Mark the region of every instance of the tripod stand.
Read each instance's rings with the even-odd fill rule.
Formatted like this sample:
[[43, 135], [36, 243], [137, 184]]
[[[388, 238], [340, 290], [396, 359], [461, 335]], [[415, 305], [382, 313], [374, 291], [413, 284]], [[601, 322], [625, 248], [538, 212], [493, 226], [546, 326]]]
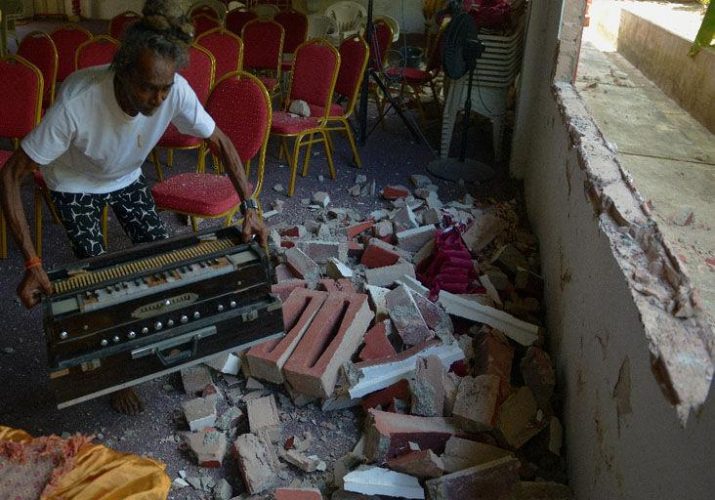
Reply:
[[[369, 64], [363, 79], [359, 107], [359, 134], [358, 141], [362, 147], [365, 143], [368, 135], [367, 130], [367, 112], [369, 92], [369, 83], [371, 79], [380, 89], [390, 105], [388, 109], [394, 109], [416, 141], [422, 142], [432, 148], [428, 141], [411, 120], [404, 113], [402, 103], [397, 100], [389, 91], [388, 87], [381, 78], [376, 69]], [[373, 18], [373, 0], [369, 0], [368, 4], [365, 34], [365, 39], [368, 46], [374, 52], [378, 52], [374, 49], [373, 33], [374, 29]], [[384, 118], [384, 114], [380, 118]]]

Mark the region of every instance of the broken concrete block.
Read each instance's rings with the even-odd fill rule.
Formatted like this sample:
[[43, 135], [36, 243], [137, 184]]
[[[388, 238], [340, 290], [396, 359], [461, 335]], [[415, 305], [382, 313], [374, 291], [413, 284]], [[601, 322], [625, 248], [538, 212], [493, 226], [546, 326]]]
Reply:
[[409, 403], [411, 396], [410, 389], [410, 385], [407, 380], [403, 379], [386, 388], [370, 394], [362, 398], [361, 405], [365, 411], [374, 408], [397, 413], [396, 409], [398, 400], [403, 403]]
[[418, 451], [413, 451], [409, 452], [404, 455], [388, 460], [387, 467], [392, 470], [410, 475], [419, 478], [434, 478], [442, 476], [445, 471], [442, 459], [431, 450], [422, 450]]
[[443, 204], [438, 195], [436, 191], [429, 191], [425, 199], [428, 209], [438, 210], [442, 208]]
[[368, 305], [367, 296], [363, 294], [332, 293], [328, 295], [320, 310], [284, 366], [283, 371], [286, 379], [295, 390], [311, 396], [320, 397], [328, 397], [332, 395], [340, 366], [349, 360], [356, 351], [374, 315]]
[[354, 274], [351, 268], [339, 260], [333, 257], [328, 260], [326, 267], [326, 272], [329, 277], [333, 279], [352, 278]]
[[330, 195], [326, 192], [319, 191], [312, 194], [311, 201], [313, 203], [319, 205], [324, 208], [326, 208], [330, 202]]
[[367, 292], [371, 302], [372, 307], [378, 320], [381, 320], [389, 315], [386, 303], [386, 295], [391, 291], [387, 288], [370, 285], [365, 285], [365, 291]]
[[225, 353], [216, 356], [206, 361], [206, 364], [212, 368], [224, 374], [237, 375], [240, 369], [240, 357], [233, 353]]
[[424, 296], [413, 292], [412, 296], [425, 323], [428, 327], [440, 336], [450, 336], [453, 332], [453, 325], [449, 316], [440, 305], [432, 302]]
[[267, 396], [247, 401], [247, 412], [250, 431], [255, 434], [263, 432], [274, 442], [279, 441], [282, 429], [282, 427], [274, 396]]
[[181, 374], [182, 382], [185, 393], [191, 396], [194, 396], [202, 392], [207, 385], [213, 383], [210, 371], [205, 365], [196, 365], [181, 370]]
[[481, 375], [477, 377], [463, 377], [460, 383], [452, 415], [463, 429], [472, 432], [488, 431], [494, 427], [500, 390], [500, 378], [492, 375]]
[[486, 324], [501, 331], [513, 340], [523, 345], [528, 346], [534, 343], [539, 338], [539, 327], [523, 321], [497, 309], [482, 305], [443, 290], [439, 294], [439, 301], [449, 314]]
[[539, 410], [535, 399], [531, 391], [528, 387], [522, 387], [509, 397], [500, 407], [497, 420], [498, 427], [508, 444], [516, 449], [520, 448], [543, 429], [547, 425], [547, 421], [543, 417], [539, 420]]
[[307, 456], [301, 452], [295, 449], [288, 449], [283, 456], [286, 461], [303, 471], [310, 473], [322, 468], [321, 461], [324, 466], [326, 464], [315, 455]]
[[421, 212], [422, 222], [423, 225], [436, 225], [442, 223], [442, 214], [441, 210], [434, 208], [429, 208]]
[[445, 370], [440, 359], [436, 356], [433, 355], [417, 359], [415, 374], [415, 378], [410, 381], [410, 387], [412, 395], [411, 413], [415, 415], [431, 417], [442, 416], [444, 406], [445, 392], [443, 381]]
[[506, 228], [506, 224], [501, 218], [486, 212], [476, 216], [472, 223], [462, 235], [462, 239], [473, 255], [477, 255]]
[[539, 407], [548, 415], [552, 415], [551, 400], [554, 393], [555, 383], [555, 374], [552, 363], [548, 354], [542, 349], [532, 345], [527, 351], [520, 364], [521, 373], [527, 386], [531, 389]]
[[410, 229], [404, 230], [396, 233], [397, 242], [400, 248], [408, 252], [415, 253], [425, 246], [429, 241], [434, 239], [434, 235], [436, 231], [435, 225], [426, 225]]
[[412, 229], [418, 227], [418, 223], [414, 213], [409, 206], [405, 206], [394, 213], [391, 219], [396, 231], [403, 231], [408, 229]]
[[519, 268], [528, 269], [529, 267], [527, 259], [523, 255], [514, 245], [509, 244], [499, 248], [491, 260], [490, 263], [496, 266], [513, 279], [516, 275]]
[[475, 356], [474, 360], [473, 371], [474, 375], [494, 375], [500, 377], [507, 385], [511, 379], [512, 363], [514, 355], [514, 348], [504, 336], [500, 332], [483, 327], [483, 331], [476, 336], [473, 343]]
[[459, 384], [462, 378], [453, 372], [447, 372], [443, 380], [445, 395], [443, 411], [443, 416], [452, 416], [454, 405], [455, 404], [458, 391]]
[[187, 445], [197, 458], [199, 466], [215, 468], [221, 467], [227, 448], [227, 441], [225, 435], [221, 432], [213, 428], [208, 428], [195, 432], [189, 432], [182, 434]]
[[359, 493], [367, 495], [381, 495], [413, 499], [425, 499], [424, 490], [416, 478], [408, 475], [377, 467], [363, 466], [347, 474], [343, 477], [344, 487], [345, 490]]
[[295, 289], [302, 288], [307, 288], [308, 284], [305, 280], [299, 279], [289, 279], [278, 283], [271, 286], [271, 292], [280, 298], [284, 303], [290, 295]]
[[305, 333], [324, 302], [329, 295], [325, 292], [316, 291], [297, 288], [285, 301], [283, 305], [283, 316], [285, 329], [287, 333], [284, 337], [264, 342], [253, 347], [246, 353], [246, 359], [251, 373], [254, 377], [274, 383], [282, 383], [284, 379], [282, 368]]
[[432, 184], [431, 179], [427, 176], [420, 174], [413, 174], [409, 177], [411, 181], [415, 187], [424, 187]]
[[386, 238], [394, 234], [394, 227], [392, 222], [388, 220], [384, 220], [375, 224], [373, 228], [373, 233], [377, 238], [382, 239]]
[[365, 442], [365, 456], [371, 461], [382, 463], [390, 459], [404, 454], [410, 451], [410, 442], [417, 443], [422, 450], [431, 449], [437, 454], [441, 454], [448, 439], [459, 432], [455, 419], [448, 417], [424, 417], [398, 414], [374, 409], [369, 409], [366, 423]]
[[403, 285], [410, 289], [413, 294], [421, 295], [423, 297], [427, 297], [429, 294], [429, 289], [423, 286], [419, 280], [411, 276], [405, 275], [397, 281], [398, 286]]
[[412, 258], [412, 262], [415, 266], [419, 266], [422, 262], [431, 257], [434, 252], [436, 245], [433, 239], [426, 243], [423, 247], [416, 252]]
[[346, 365], [346, 373], [350, 384], [349, 393], [351, 398], [358, 398], [392, 385], [402, 379], [411, 377], [415, 370], [418, 358], [433, 355], [438, 356], [442, 361], [443, 367], [448, 368], [456, 361], [463, 359], [464, 353], [456, 343], [444, 344], [435, 339], [424, 344], [415, 346], [389, 358]]
[[300, 248], [293, 247], [285, 251], [286, 262], [293, 272], [303, 279], [314, 282], [318, 280], [320, 276], [320, 269], [317, 263], [307, 255]]
[[409, 290], [406, 286], [402, 285], [387, 293], [386, 298], [386, 304], [389, 314], [398, 333], [406, 345], [411, 346], [419, 344], [432, 338], [434, 335], [427, 326]]
[[191, 431], [198, 431], [209, 427], [213, 427], [216, 421], [217, 416], [216, 411], [216, 398], [196, 398], [188, 401], [182, 402], [182, 408], [187, 422]]
[[505, 457], [490, 462], [465, 469], [461, 471], [445, 475], [439, 478], [431, 479], [426, 482], [426, 487], [430, 500], [448, 500], [461, 499], [480, 500], [511, 499], [519, 479], [519, 461], [512, 457]]
[[284, 237], [297, 238], [302, 238], [306, 237], [307, 233], [306, 227], [302, 225], [290, 226], [292, 227], [283, 228], [279, 230], [279, 234]]
[[298, 99], [295, 100], [291, 101], [290, 106], [289, 104], [288, 112], [299, 116], [306, 117], [311, 117], [311, 111], [310, 107], [306, 101]]
[[498, 291], [487, 274], [484, 274], [479, 277], [479, 281], [485, 289], [487, 295], [494, 303], [500, 307], [504, 307]]
[[390, 286], [400, 279], [405, 275], [415, 278], [415, 273], [414, 266], [408, 262], [402, 261], [398, 261], [396, 264], [388, 266], [371, 269], [366, 269], [365, 273], [366, 279], [368, 284], [378, 286]]
[[549, 481], [540, 481], [536, 482], [528, 481], [520, 481], [517, 485], [513, 494], [513, 500], [571, 500], [576, 497], [567, 485]]
[[477, 465], [484, 464], [503, 457], [512, 456], [512, 452], [491, 445], [454, 436], [449, 438], [445, 446], [445, 451], [441, 457], [443, 461], [444, 467], [446, 472], [450, 473], [465, 469]]
[[369, 230], [373, 227], [374, 223], [372, 220], [367, 220], [347, 227], [345, 230], [348, 239], [352, 239], [356, 237], [362, 233]]
[[234, 448], [240, 473], [246, 490], [251, 494], [256, 494], [276, 486], [278, 478], [278, 461], [274, 448], [270, 443], [267, 437], [259, 437], [251, 433], [247, 433], [239, 436], [234, 443]]
[[274, 495], [274, 500], [323, 500], [323, 497], [319, 489], [314, 488], [276, 488]]
[[364, 346], [360, 351], [358, 357], [360, 361], [366, 361], [382, 359], [395, 355], [396, 351], [387, 337], [387, 329], [385, 320], [377, 323], [367, 331], [364, 337]]
[[225, 431], [229, 431], [233, 427], [235, 427], [239, 419], [243, 416], [243, 412], [238, 408], [234, 406], [230, 406], [228, 409], [217, 418], [215, 426], [219, 429]]
[[301, 250], [313, 261], [318, 264], [326, 264], [332, 257], [341, 262], [347, 262], [348, 250], [348, 246], [346, 241], [312, 240], [301, 240], [295, 242], [296, 247]]

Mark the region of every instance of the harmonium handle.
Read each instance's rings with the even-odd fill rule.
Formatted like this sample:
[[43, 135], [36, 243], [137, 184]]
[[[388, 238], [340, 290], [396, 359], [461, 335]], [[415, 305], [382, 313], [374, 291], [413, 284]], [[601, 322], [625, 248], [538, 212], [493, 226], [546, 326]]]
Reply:
[[[164, 366], [171, 366], [188, 360], [195, 356], [198, 348], [198, 343], [200, 339], [208, 337], [217, 333], [216, 326], [209, 326], [197, 330], [155, 343], [149, 346], [136, 349], [131, 352], [132, 359], [136, 359], [152, 355], [156, 355]], [[184, 349], [176, 351], [175, 348], [186, 345]]]

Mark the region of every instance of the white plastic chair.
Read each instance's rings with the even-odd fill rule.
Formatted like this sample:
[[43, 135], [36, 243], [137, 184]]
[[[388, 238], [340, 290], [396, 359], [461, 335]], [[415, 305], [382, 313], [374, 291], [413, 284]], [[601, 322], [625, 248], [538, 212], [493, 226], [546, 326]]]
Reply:
[[389, 25], [392, 30], [393, 34], [392, 41], [393, 43], [398, 41], [400, 34], [400, 29], [399, 22], [394, 18], [390, 16], [382, 14], [374, 18], [374, 21], [382, 20]]
[[365, 7], [360, 4], [350, 0], [341, 0], [327, 7], [325, 11], [326, 16], [334, 20], [337, 26], [339, 37], [341, 40], [359, 33], [365, 27], [367, 15]]
[[227, 10], [226, 5], [222, 2], [218, 0], [199, 0], [191, 4], [188, 11], [189, 15], [196, 9], [201, 7], [205, 5], [209, 7], [215, 11], [218, 15], [220, 20], [224, 20]]
[[245, 3], [233, 0], [233, 1], [228, 2], [227, 7], [227, 11], [230, 11], [236, 9], [246, 9], [247, 7]]
[[328, 17], [320, 14], [313, 14], [308, 16], [308, 28], [307, 39], [320, 38], [324, 38], [330, 40], [331, 42], [338, 41], [338, 30], [334, 19]]
[[259, 18], [264, 19], [272, 19], [280, 10], [279, 6], [272, 4], [256, 4], [251, 10], [257, 14]]

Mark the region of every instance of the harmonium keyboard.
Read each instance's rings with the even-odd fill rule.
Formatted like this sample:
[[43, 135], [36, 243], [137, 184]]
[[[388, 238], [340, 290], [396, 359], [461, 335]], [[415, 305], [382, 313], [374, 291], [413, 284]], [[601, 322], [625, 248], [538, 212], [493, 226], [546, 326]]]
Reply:
[[241, 350], [257, 343], [284, 335], [281, 301], [270, 292], [273, 275], [268, 255], [256, 243], [242, 244], [239, 227], [230, 227], [141, 245], [128, 250], [81, 261], [48, 273], [54, 292], [43, 300], [43, 325], [47, 343], [51, 385], [57, 398], [59, 409], [154, 378], [206, 360], [220, 354]]

